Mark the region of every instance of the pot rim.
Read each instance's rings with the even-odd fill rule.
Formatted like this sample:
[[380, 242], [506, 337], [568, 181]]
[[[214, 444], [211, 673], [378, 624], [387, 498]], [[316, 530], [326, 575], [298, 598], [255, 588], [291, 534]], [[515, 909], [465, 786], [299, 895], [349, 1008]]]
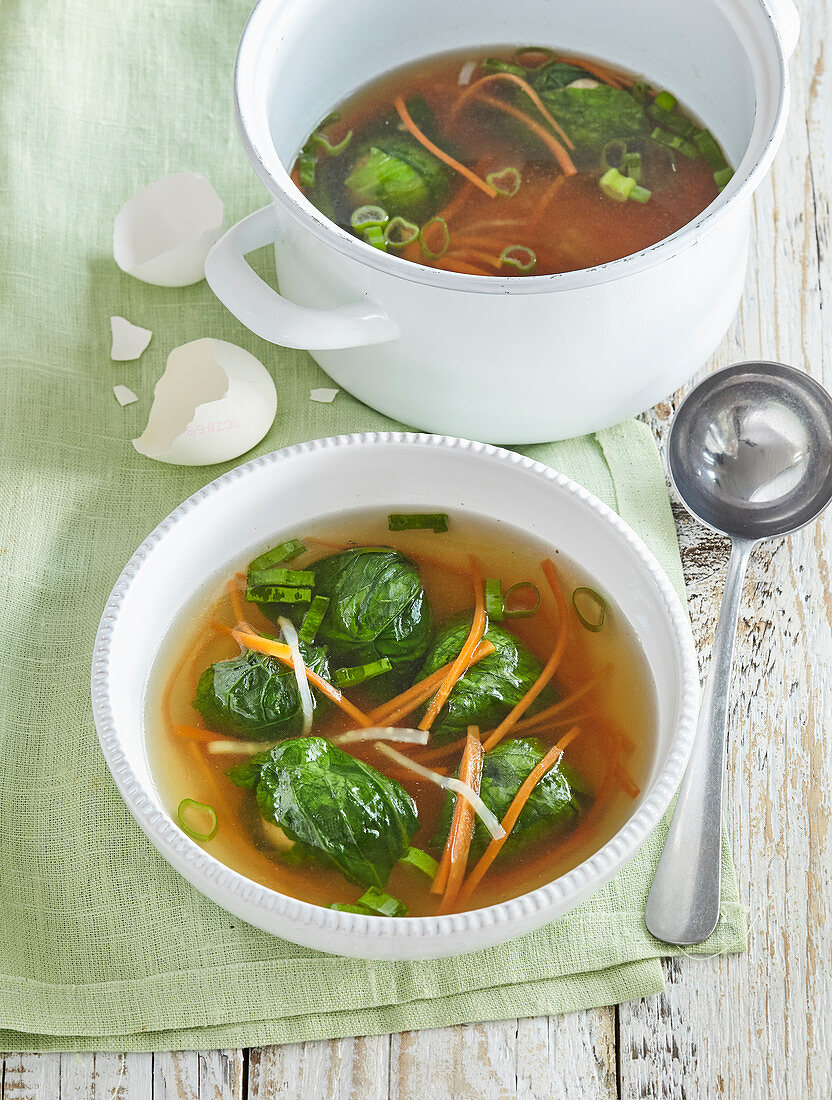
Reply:
[[268, 16], [280, 4], [288, 10], [304, 0], [258, 0], [244, 27], [236, 56], [234, 72], [234, 108], [238, 132], [250, 163], [278, 206], [322, 243], [352, 261], [398, 279], [444, 290], [494, 294], [531, 294], [579, 289], [621, 279], [656, 265], [695, 245], [702, 235], [711, 231], [727, 216], [740, 208], [762, 181], [781, 142], [787, 120], [790, 90], [788, 59], [783, 39], [767, 0], [751, 0], [755, 16], [766, 21], [776, 55], [779, 91], [770, 129], [759, 154], [754, 158], [749, 145], [727, 187], [703, 212], [674, 233], [640, 251], [607, 263], [570, 272], [513, 278], [461, 274], [423, 266], [372, 247], [329, 221], [296, 187], [274, 149], [267, 165], [265, 153], [250, 136], [241, 79], [250, 55], [253, 59]]
[[[373, 432], [329, 437], [292, 446], [256, 458], [225, 473], [184, 501], [148, 535], [124, 568], [104, 608], [94, 646], [91, 685], [93, 715], [103, 754], [124, 800], [140, 827], [168, 862], [202, 892], [252, 924], [322, 950], [365, 957], [422, 958], [466, 952], [472, 932], [492, 944], [544, 923], [599, 887], [632, 858], [660, 822], [682, 778], [693, 740], [699, 695], [698, 667], [687, 614], [668, 577], [642, 540], [620, 516], [582, 486], [544, 464], [503, 448], [454, 437], [398, 432]], [[656, 596], [676, 645], [678, 681], [677, 721], [664, 760], [639, 804], [618, 832], [575, 868], [539, 888], [494, 905], [447, 916], [386, 918], [333, 911], [270, 889], [229, 868], [192, 841], [173, 822], [135, 772], [124, 749], [112, 709], [111, 646], [125, 598], [148, 557], [188, 513], [203, 505], [219, 490], [266, 466], [279, 471], [280, 464], [309, 452], [330, 451], [334, 460], [343, 449], [392, 446], [468, 452], [480, 459], [508, 463], [576, 499], [602, 524], [611, 527], [636, 557], [645, 575], [656, 587]], [[337, 946], [326, 946], [327, 933], [336, 939]], [[274, 931], [275, 917], [282, 929]]]

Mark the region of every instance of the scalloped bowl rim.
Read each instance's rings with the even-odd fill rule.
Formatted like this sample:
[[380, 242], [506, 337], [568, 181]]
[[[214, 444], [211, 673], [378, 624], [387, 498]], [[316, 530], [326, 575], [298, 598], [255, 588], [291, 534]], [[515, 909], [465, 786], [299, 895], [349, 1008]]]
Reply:
[[[688, 618], [679, 598], [658, 562], [636, 533], [620, 516], [582, 486], [540, 462], [496, 446], [452, 437], [402, 432], [372, 432], [328, 437], [291, 446], [258, 457], [221, 475], [181, 503], [149, 534], [128, 561], [106, 603], [95, 640], [91, 680], [93, 714], [104, 757], [125, 802], [144, 833], [166, 860], [200, 891], [234, 914], [265, 930], [319, 950], [371, 958], [426, 958], [460, 953], [509, 939], [557, 918], [611, 878], [635, 854], [663, 817], [681, 780], [692, 745], [699, 700], [698, 670]], [[546, 480], [576, 498], [602, 522], [612, 526], [633, 552], [658, 589], [678, 651], [680, 686], [679, 717], [664, 763], [635, 812], [611, 839], [575, 868], [544, 886], [502, 903], [458, 914], [435, 917], [385, 918], [333, 911], [283, 894], [248, 879], [211, 856], [178, 828], [135, 774], [125, 754], [110, 706], [109, 656], [111, 639], [125, 596], [144, 560], [159, 546], [173, 526], [193, 509], [202, 506], [219, 488], [267, 465], [275, 465], [311, 450], [393, 443], [466, 450], [520, 466], [528, 475]], [[336, 937], [340, 951], [325, 944], [327, 934]], [[282, 927], [279, 933], [272, 928], [276, 917]]]

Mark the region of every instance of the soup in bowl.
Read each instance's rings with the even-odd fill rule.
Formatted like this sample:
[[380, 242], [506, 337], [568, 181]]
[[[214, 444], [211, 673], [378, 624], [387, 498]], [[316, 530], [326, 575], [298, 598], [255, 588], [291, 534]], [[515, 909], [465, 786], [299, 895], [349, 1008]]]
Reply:
[[161, 853], [200, 890], [240, 917], [281, 936], [319, 949], [368, 957], [417, 958], [467, 951], [517, 935], [552, 919], [598, 888], [635, 852], [665, 811], [684, 767], [691, 739], [698, 678], [685, 614], [666, 577], [631, 530], [586, 491], [537, 463], [491, 447], [432, 437], [381, 435], [323, 440], [255, 460], [209, 485], [169, 517], [130, 561], [102, 618], [93, 670], [94, 712], [106, 758], [132, 812]]

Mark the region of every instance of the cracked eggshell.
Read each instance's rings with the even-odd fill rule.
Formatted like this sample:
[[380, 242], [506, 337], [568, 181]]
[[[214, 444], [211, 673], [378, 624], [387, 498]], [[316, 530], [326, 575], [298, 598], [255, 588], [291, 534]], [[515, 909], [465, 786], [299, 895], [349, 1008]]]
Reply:
[[239, 346], [219, 339], [204, 338], [176, 347], [169, 355], [165, 371], [155, 387], [153, 403], [145, 432], [132, 443], [139, 453], [162, 462], [179, 465], [210, 465], [238, 457], [254, 447], [268, 432], [276, 414], [277, 396], [273, 380], [260, 361]]
[[115, 217], [113, 240], [113, 252], [116, 263], [124, 271], [142, 281], [159, 286], [178, 287], [190, 285], [204, 279], [204, 265], [207, 254], [222, 232], [224, 221], [223, 204], [206, 177], [187, 171], [174, 174], [149, 185], [132, 196]]
[[111, 352], [111, 360], [116, 361], [133, 361], [140, 357], [149, 344], [152, 337], [152, 331], [133, 324], [123, 317], [116, 315], [110, 317], [112, 339]]

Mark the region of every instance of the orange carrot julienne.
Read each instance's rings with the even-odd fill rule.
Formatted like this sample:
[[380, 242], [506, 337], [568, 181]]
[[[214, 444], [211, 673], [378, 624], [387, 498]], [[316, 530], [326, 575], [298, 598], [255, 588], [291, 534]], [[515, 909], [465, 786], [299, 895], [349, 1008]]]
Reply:
[[477, 249], [463, 246], [452, 250], [445, 254], [445, 258], [455, 261], [460, 261], [464, 262], [473, 261], [474, 263], [492, 267], [498, 271], [502, 269], [502, 263], [497, 256], [481, 251]]
[[235, 579], [229, 580], [227, 587], [231, 600], [232, 606], [237, 622], [244, 622], [246, 617], [246, 613], [243, 605], [243, 601]]
[[[337, 705], [363, 727], [371, 727], [374, 723], [368, 716], [355, 706], [335, 687], [304, 664], [307, 678], [312, 686]], [[255, 634], [235, 629], [231, 634], [240, 644], [247, 648], [273, 657], [290, 668], [294, 666], [289, 646]]]
[[458, 99], [451, 113], [450, 119], [452, 123], [468, 99], [478, 94], [483, 85], [507, 81], [518, 85], [531, 100], [536, 108], [558, 135], [562, 138], [568, 149], [574, 149], [574, 144], [560, 125], [545, 106], [537, 92], [521, 77], [512, 73], [505, 72], [491, 74], [483, 77], [468, 88]]
[[438, 147], [426, 137], [412, 119], [401, 96], [397, 96], [394, 100], [396, 110], [405, 126], [414, 137], [429, 151], [439, 159], [467, 179], [491, 198], [497, 198], [498, 191], [479, 177], [472, 171]]
[[418, 727], [423, 730], [428, 730], [446, 701], [457, 681], [464, 675], [471, 663], [474, 654], [487, 628], [487, 616], [485, 611], [484, 584], [480, 564], [475, 558], [470, 558], [472, 578], [475, 595], [475, 609], [469, 634], [460, 652], [436, 693]]
[[436, 268], [457, 273], [484, 276], [489, 276], [491, 273], [482, 267], [454, 257], [444, 256], [437, 260], [431, 261], [431, 265]]
[[[455, 904], [467, 867], [476, 816], [473, 806], [461, 796], [457, 796], [453, 823], [446, 850], [449, 854], [442, 901], [436, 915], [441, 915], [449, 911]], [[476, 727], [469, 727], [465, 752], [460, 769], [460, 778], [478, 794], [480, 790], [484, 753]], [[442, 873], [442, 864], [436, 878]]]
[[568, 635], [568, 611], [565, 598], [556, 574], [554, 565], [549, 558], [542, 563], [542, 570], [551, 588], [558, 607], [559, 634], [552, 652], [537, 679], [505, 718], [483, 744], [487, 752], [501, 741], [507, 732], [514, 727], [517, 722], [540, 694], [552, 678], [559, 665], [565, 651]]
[[582, 57], [558, 57], [557, 60], [583, 69], [601, 82], [620, 89], [632, 86], [633, 81], [623, 78], [606, 67]]
[[439, 747], [415, 754], [411, 757], [418, 763], [433, 766], [434, 761], [440, 761], [463, 749], [466, 744], [466, 738], [462, 738], [458, 740]]
[[511, 803], [501, 823], [506, 835], [500, 839], [492, 839], [488, 847], [461, 888], [457, 898], [459, 904], [465, 903], [476, 888], [504, 845], [534, 789], [540, 781], [559, 761], [565, 749], [580, 732], [580, 727], [574, 725], [545, 755], [527, 776]]
[[533, 212], [527, 223], [527, 227], [531, 229], [538, 226], [550, 204], [565, 181], [566, 177], [562, 175], [558, 175], [551, 185], [545, 192]]
[[[599, 683], [603, 676], [607, 675], [612, 667], [608, 665], [598, 674], [574, 692], [548, 707], [516, 722], [513, 728], [515, 732], [520, 732], [546, 723], [559, 716], [582, 698]], [[487, 738], [494, 730], [483, 736]], [[570, 722], [575, 720], [569, 719]]]
[[572, 176], [577, 174], [577, 170], [566, 149], [552, 134], [525, 113], [512, 105], [494, 97], [480, 94], [478, 97], [479, 101], [500, 110], [518, 119], [548, 147], [566, 176]]
[[[438, 894], [444, 893], [447, 883], [454, 842], [454, 837], [465, 808], [471, 804], [457, 793], [448, 835], [436, 874], [430, 888], [430, 892]], [[459, 769], [459, 778], [473, 787], [469, 777], [476, 769], [471, 767], [476, 757], [481, 758], [482, 754], [478, 728], [472, 726], [463, 740], [464, 750]], [[479, 777], [476, 785], [473, 789], [479, 794]], [[481, 766], [478, 770], [481, 775]]]
[[[368, 713], [374, 725], [388, 725], [405, 717], [429, 698], [451, 669], [454, 662], [449, 662], [429, 676], [386, 703]], [[474, 665], [494, 651], [493, 643], [483, 638], [475, 651], [470, 664]]]
[[209, 730], [185, 725], [177, 725], [174, 731], [176, 735], [196, 742], [207, 743], [215, 741], [222, 736]]

